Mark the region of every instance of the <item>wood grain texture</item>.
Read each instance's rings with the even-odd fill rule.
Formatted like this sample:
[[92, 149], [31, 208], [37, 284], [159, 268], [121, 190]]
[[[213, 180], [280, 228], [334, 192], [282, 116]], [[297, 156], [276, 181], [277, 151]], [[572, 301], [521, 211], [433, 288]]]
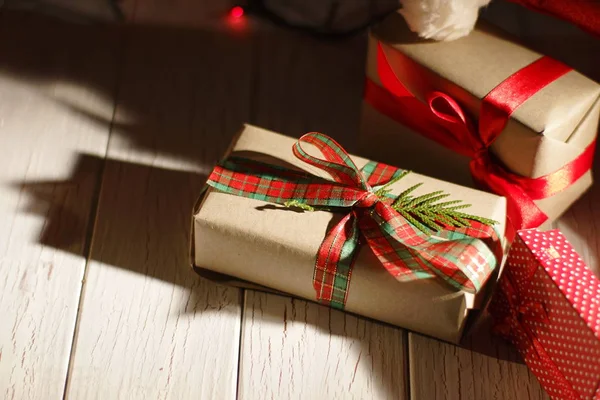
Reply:
[[[244, 311], [242, 347], [240, 358], [239, 395], [241, 399], [279, 398], [292, 399], [316, 398], [403, 399], [406, 391], [404, 361], [405, 336], [402, 330], [352, 316], [311, 303], [273, 295], [247, 291]], [[258, 64], [252, 123], [292, 136], [298, 136], [308, 131], [320, 131], [332, 136], [349, 148], [353, 147], [356, 135], [364, 74], [365, 37], [361, 36], [339, 40], [318, 40], [300, 32], [289, 31], [263, 24], [257, 32], [256, 56]]]
[[264, 398], [287, 399], [405, 399], [404, 342], [405, 338], [402, 330], [354, 317], [329, 308], [304, 301], [246, 290], [242, 345], [242, 355], [240, 371], [240, 399], [259, 399]]
[[475, 399], [510, 400], [549, 399], [535, 378], [529, 371], [516, 352], [511, 346], [497, 338], [490, 336], [489, 325], [477, 333], [462, 347], [443, 342], [417, 334], [409, 333], [410, 375], [411, 398], [415, 400], [428, 399]]
[[0, 399], [61, 399], [63, 395], [85, 263], [86, 239], [95, 207], [94, 202], [99, 183], [101, 163], [82, 162], [84, 153], [97, 160], [104, 157], [110, 124], [86, 120], [64, 108], [63, 102], [75, 102], [85, 109], [94, 109], [99, 116], [110, 118], [114, 104], [110, 93], [98, 93], [97, 87], [114, 87], [116, 71], [115, 35], [94, 28], [68, 25], [36, 16], [3, 12], [0, 19], [0, 227]]
[[[126, 31], [123, 65], [117, 107], [109, 147], [81, 310], [75, 351], [69, 380], [68, 397], [75, 399], [101, 398], [112, 399], [231, 399], [235, 397], [241, 315], [239, 289], [221, 287], [200, 278], [191, 270], [189, 259], [189, 234], [192, 207], [211, 168], [249, 114], [250, 75], [239, 73], [241, 67], [250, 65], [251, 47], [244, 36], [198, 30], [132, 28]], [[79, 110], [85, 117], [93, 120], [98, 116]]]

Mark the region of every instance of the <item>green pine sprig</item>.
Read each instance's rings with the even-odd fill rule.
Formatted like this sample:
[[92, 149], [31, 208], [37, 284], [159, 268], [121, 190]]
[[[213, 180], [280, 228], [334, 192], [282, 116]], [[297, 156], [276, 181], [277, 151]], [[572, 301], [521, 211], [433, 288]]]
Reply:
[[445, 226], [448, 226], [460, 228], [470, 226], [469, 221], [476, 221], [489, 226], [499, 223], [493, 220], [462, 212], [460, 210], [470, 207], [470, 204], [465, 204], [460, 200], [441, 201], [451, 196], [443, 191], [436, 191], [415, 197], [410, 194], [422, 185], [422, 183], [418, 183], [400, 193], [391, 205], [395, 210], [412, 224], [424, 233], [429, 234], [441, 231]]

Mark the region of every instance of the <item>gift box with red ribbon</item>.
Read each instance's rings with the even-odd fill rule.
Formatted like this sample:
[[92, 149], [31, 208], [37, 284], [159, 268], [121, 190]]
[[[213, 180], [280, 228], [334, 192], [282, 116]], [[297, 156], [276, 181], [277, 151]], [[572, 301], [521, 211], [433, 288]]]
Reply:
[[562, 63], [527, 48], [499, 29], [481, 22], [469, 36], [450, 42], [433, 42], [420, 39], [408, 29], [401, 16], [394, 14], [373, 28], [370, 36], [367, 63], [367, 74], [359, 148], [363, 154], [392, 164], [398, 163], [417, 172], [464, 185], [482, 188], [508, 198], [508, 216], [516, 229], [547, 227], [590, 187], [592, 180], [590, 169], [593, 159], [600, 112], [600, 86]]
[[554, 230], [543, 232], [536, 229], [519, 231], [509, 254], [507, 262], [489, 308], [495, 322], [494, 330], [512, 342], [546, 391], [554, 399], [600, 399], [600, 281], [585, 264], [560, 231]]
[[334, 140], [321, 133], [310, 133], [296, 139], [248, 125], [237, 136], [225, 158], [213, 170], [195, 209], [192, 221], [192, 262], [196, 271], [205, 277], [229, 284], [291, 295], [430, 335], [451, 342], [459, 342], [470, 323], [487, 303], [505, 258], [506, 200], [502, 197], [434, 179], [374, 161], [350, 155]]

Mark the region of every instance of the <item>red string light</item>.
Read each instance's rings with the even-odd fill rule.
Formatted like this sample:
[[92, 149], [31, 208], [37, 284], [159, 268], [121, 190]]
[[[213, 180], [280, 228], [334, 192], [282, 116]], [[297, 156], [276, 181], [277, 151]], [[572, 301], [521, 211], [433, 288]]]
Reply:
[[229, 15], [233, 18], [238, 19], [244, 16], [244, 9], [240, 6], [235, 6], [230, 10]]

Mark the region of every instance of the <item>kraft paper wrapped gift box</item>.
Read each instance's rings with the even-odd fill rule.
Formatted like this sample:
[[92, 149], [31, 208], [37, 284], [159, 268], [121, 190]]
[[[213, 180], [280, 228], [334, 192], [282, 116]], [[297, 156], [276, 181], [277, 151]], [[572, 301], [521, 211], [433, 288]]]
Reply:
[[[590, 167], [600, 112], [600, 86], [583, 75], [545, 57], [531, 76], [516, 84], [507, 78], [542, 59], [542, 55], [523, 46], [502, 31], [483, 22], [467, 37], [451, 42], [434, 42], [421, 40], [408, 30], [401, 16], [394, 14], [373, 28], [370, 36], [366, 70], [367, 78], [359, 141], [361, 154], [393, 165], [398, 164], [417, 172], [475, 188], [469, 169], [470, 155], [452, 150], [427, 137], [426, 129], [422, 129], [420, 114], [411, 112], [409, 101], [396, 102], [389, 82], [382, 82], [382, 65], [387, 62], [392, 73], [413, 99], [425, 105], [434, 93], [443, 93], [451, 98], [471, 122], [476, 134], [481, 136], [481, 130], [477, 125], [484, 97], [503, 83], [514, 85], [504, 92], [503, 108], [517, 107], [512, 114], [489, 149], [495, 162], [513, 173], [526, 178], [539, 178], [559, 170], [568, 164], [587, 157], [579, 166], [582, 176], [567, 188], [542, 199], [534, 199], [535, 203], [548, 218], [547, 223], [552, 222], [589, 188], [592, 183]], [[534, 93], [519, 106], [511, 103], [516, 97], [514, 93], [531, 91], [530, 81], [537, 81]], [[551, 69], [557, 72], [556, 79], [545, 86], [539, 83]], [[452, 133], [440, 126], [441, 135], [450, 140]], [[469, 147], [468, 138], [456, 138], [462, 147]]]
[[[348, 213], [331, 213], [327, 211], [300, 212], [276, 204], [222, 192], [209, 187], [202, 194], [194, 210], [192, 221], [191, 257], [194, 268], [200, 274], [211, 279], [233, 285], [283, 293], [315, 302], [316, 298], [313, 276], [317, 253], [324, 238], [333, 225]], [[457, 289], [439, 279], [423, 279], [400, 283], [387, 271], [368, 246], [360, 245], [348, 288], [345, 310], [357, 314], [436, 337], [451, 342], [459, 342], [467, 325], [487, 300], [496, 281], [504, 256], [494, 257], [495, 267], [483, 288], [475, 294]], [[241, 156], [262, 162], [290, 167], [329, 179], [328, 174], [298, 159], [292, 152], [295, 139], [247, 125], [233, 142], [227, 156]], [[454, 200], [468, 199], [472, 206], [467, 209], [470, 214], [500, 221], [494, 228], [501, 240], [485, 245], [486, 251], [503, 243], [506, 202], [504, 198], [416, 174], [410, 173], [391, 186], [392, 193], [396, 195], [417, 183], [424, 183], [414, 192], [414, 196], [443, 189]], [[358, 168], [365, 166], [369, 160], [351, 156]], [[315, 155], [316, 148], [310, 144], [302, 144], [308, 153]]]
[[510, 340], [516, 347], [530, 369], [552, 399], [600, 399], [600, 283], [559, 230], [543, 232], [533, 229], [518, 232], [498, 286], [491, 303], [490, 310], [496, 322], [496, 331]]

